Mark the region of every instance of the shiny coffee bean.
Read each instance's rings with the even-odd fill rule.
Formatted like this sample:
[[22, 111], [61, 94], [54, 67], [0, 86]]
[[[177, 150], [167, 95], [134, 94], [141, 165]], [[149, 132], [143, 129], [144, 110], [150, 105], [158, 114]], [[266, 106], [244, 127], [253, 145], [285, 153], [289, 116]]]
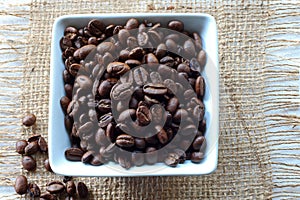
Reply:
[[167, 93], [167, 88], [162, 84], [146, 84], [145, 86], [144, 84], [143, 91], [145, 94], [154, 95], [163, 95]]
[[199, 136], [195, 138], [192, 145], [193, 149], [196, 151], [200, 150], [200, 149], [202, 145], [205, 141], [205, 137], [201, 136]]
[[40, 137], [38, 141], [39, 150], [43, 153], [49, 152], [48, 151], [48, 145], [44, 137]]
[[143, 57], [145, 52], [144, 52], [143, 48], [139, 47], [137, 47], [133, 49], [129, 52], [128, 58], [131, 59], [138, 60], [142, 60]]
[[42, 194], [41, 193], [40, 200], [57, 200], [57, 197], [54, 195], [47, 192]]
[[178, 165], [179, 161], [179, 155], [175, 153], [170, 153], [164, 161], [165, 164], [171, 167], [176, 167]]
[[84, 152], [81, 149], [77, 148], [68, 148], [65, 152], [65, 156], [67, 160], [74, 161], [81, 161], [81, 159], [83, 155]]
[[98, 20], [94, 19], [96, 20], [91, 20], [88, 24], [88, 29], [91, 34], [96, 36], [100, 36], [105, 29], [105, 26], [103, 22], [99, 20]]
[[130, 35], [129, 31], [125, 29], [120, 29], [122, 30], [119, 30], [118, 34], [118, 38], [120, 42], [122, 45], [126, 45], [127, 41], [127, 38], [131, 36]]
[[193, 38], [195, 42], [195, 45], [198, 50], [201, 50], [202, 48], [202, 41], [201, 36], [197, 33], [194, 32], [193, 34]]
[[69, 39], [74, 40], [76, 37], [78, 33], [78, 30], [74, 27], [70, 27], [72, 26], [68, 27], [64, 30], [64, 36], [68, 37]]
[[168, 28], [176, 31], [181, 32], [184, 30], [184, 26], [183, 22], [182, 22], [178, 20], [172, 20], [174, 21], [170, 21], [168, 24]]
[[202, 152], [193, 152], [191, 155], [191, 161], [194, 163], [198, 163], [202, 161], [204, 157], [204, 153]]
[[76, 194], [76, 186], [73, 180], [69, 180], [71, 181], [67, 181], [66, 184], [66, 191], [68, 195], [73, 196]]
[[126, 99], [130, 97], [133, 91], [133, 88], [131, 83], [123, 83], [121, 84], [116, 84], [111, 90], [111, 98], [115, 100], [122, 100]]
[[134, 18], [129, 19], [126, 23], [126, 24], [124, 28], [128, 30], [134, 29], [138, 28], [139, 24], [138, 20]]
[[81, 75], [77, 76], [75, 81], [82, 90], [87, 90], [91, 89], [93, 84], [92, 80], [88, 77], [84, 75]]
[[116, 81], [113, 79], [109, 80], [105, 80], [99, 85], [98, 90], [100, 96], [104, 98], [109, 97], [110, 94], [110, 90], [111, 92], [113, 86], [115, 85]]
[[103, 115], [99, 118], [99, 124], [98, 122], [99, 127], [104, 128], [102, 127], [106, 127], [111, 121], [112, 123], [113, 118], [112, 113], [108, 113]]
[[137, 41], [139, 46], [144, 46], [148, 43], [149, 39], [149, 38], [148, 34], [144, 32], [139, 32], [141, 33], [138, 33], [137, 37]]
[[22, 158], [22, 162], [21, 162], [24, 169], [28, 171], [35, 171], [36, 169], [36, 161], [33, 157], [29, 156], [25, 156]]
[[20, 175], [16, 178], [14, 188], [17, 194], [23, 195], [23, 194], [27, 193], [28, 186], [28, 182], [26, 177], [24, 175]]
[[38, 142], [36, 141], [32, 141], [34, 142], [29, 142], [27, 146], [25, 147], [24, 152], [25, 150], [25, 155], [31, 155], [36, 153], [37, 151], [38, 153], [39, 147]]
[[124, 74], [130, 70], [130, 68], [126, 63], [118, 62], [114, 62], [110, 63], [107, 67], [107, 72], [111, 74], [119, 75], [120, 76]]
[[160, 143], [162, 144], [166, 144], [168, 141], [168, 136], [166, 131], [160, 126], [156, 126], [155, 128], [157, 132], [157, 137]]
[[185, 54], [187, 58], [191, 58], [194, 57], [196, 52], [194, 43], [193, 42], [190, 38], [189, 40], [186, 40], [183, 46], [184, 51], [184, 55]]
[[33, 183], [31, 183], [28, 185], [29, 195], [32, 199], [33, 198], [40, 197], [41, 193], [40, 189], [37, 184]]
[[168, 102], [167, 107], [166, 105], [166, 110], [170, 112], [172, 114], [174, 114], [176, 111], [179, 105], [179, 101], [178, 98], [175, 97], [171, 98]]
[[137, 110], [136, 111], [136, 115], [138, 123], [143, 126], [147, 125], [151, 122], [152, 118], [151, 112], [150, 111], [148, 107], [144, 106], [139, 106]]
[[47, 171], [52, 172], [53, 172], [53, 171], [50, 165], [49, 159], [46, 159], [44, 162], [44, 166]]
[[92, 52], [92, 51], [96, 49], [96, 46], [91, 44], [83, 46], [81, 48], [77, 49], [74, 53], [74, 58], [78, 60], [81, 60], [86, 58], [88, 54]]
[[46, 189], [50, 194], [58, 194], [62, 193], [65, 189], [65, 187], [63, 183], [59, 181], [53, 181], [49, 183], [48, 182]]
[[36, 116], [33, 114], [27, 114], [27, 115], [23, 117], [22, 121], [23, 125], [27, 126], [28, 127], [34, 125], [36, 121]]
[[134, 138], [131, 136], [126, 134], [122, 134], [118, 136], [116, 140], [116, 144], [121, 147], [130, 147], [134, 146]]
[[26, 140], [18, 140], [16, 143], [16, 152], [20, 154], [24, 154], [25, 153], [25, 149], [28, 144]]
[[28, 139], [27, 141], [30, 142], [38, 141], [41, 136], [40, 134], [33, 134], [35, 135], [31, 135]]
[[66, 96], [64, 96], [60, 99], [60, 103], [62, 108], [65, 114], [67, 112], [67, 108], [71, 100]]
[[143, 138], [134, 138], [135, 147], [138, 149], [142, 150], [145, 149], [146, 145], [145, 139]]
[[157, 150], [155, 147], [148, 147], [146, 150], [145, 159], [147, 163], [151, 165], [151, 164], [155, 164], [156, 163], [158, 159], [158, 155]]
[[149, 74], [148, 73], [143, 67], [139, 67], [135, 69], [133, 73], [133, 76], [135, 81], [137, 85], [145, 85], [143, 84], [147, 83]]
[[87, 198], [89, 194], [87, 186], [82, 182], [78, 182], [77, 187], [77, 193], [79, 197], [80, 198], [85, 199], [83, 198]]

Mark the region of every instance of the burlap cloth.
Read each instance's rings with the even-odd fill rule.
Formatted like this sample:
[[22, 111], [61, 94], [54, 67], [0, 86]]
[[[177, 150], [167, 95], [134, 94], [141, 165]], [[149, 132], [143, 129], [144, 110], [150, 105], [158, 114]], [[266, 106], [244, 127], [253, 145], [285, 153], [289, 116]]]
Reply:
[[[276, 56], [274, 52], [289, 46], [296, 46], [297, 40], [292, 37], [279, 37], [283, 34], [300, 34], [295, 20], [290, 20], [288, 24], [284, 24], [278, 19], [299, 16], [299, 1], [284, 3], [280, 1], [263, 1], [259, 0], [247, 1], [188, 0], [163, 2], [158, 0], [128, 1], [100, 0], [76, 1], [62, 0], [54, 2], [34, 0], [30, 3], [2, 4], [1, 15], [21, 18], [25, 23], [1, 24], [1, 52], [1, 85], [0, 93], [2, 99], [0, 109], [1, 117], [0, 144], [0, 199], [13, 199], [18, 198], [12, 187], [15, 177], [20, 174], [26, 174], [31, 182], [36, 182], [44, 192], [46, 183], [50, 180], [62, 180], [62, 177], [46, 172], [43, 166], [44, 155], [39, 155], [37, 172], [29, 173], [22, 169], [19, 156], [14, 151], [15, 141], [19, 138], [25, 138], [33, 131], [47, 137], [51, 32], [54, 19], [64, 14], [87, 13], [152, 12], [209, 13], [215, 17], [218, 25], [219, 35], [220, 83], [220, 119], [219, 162], [217, 171], [208, 176], [116, 178], [76, 178], [75, 180], [85, 180], [92, 194], [91, 199], [244, 199], [299, 198], [299, 159], [291, 150], [297, 148], [299, 132], [299, 115], [288, 111], [299, 109], [299, 85], [293, 83], [299, 79], [299, 69], [296, 56], [288, 55]], [[37, 114], [37, 126], [33, 129], [25, 129], [21, 126], [20, 119], [27, 111]], [[294, 162], [285, 162], [289, 157]], [[282, 45], [283, 40], [286, 44]]]

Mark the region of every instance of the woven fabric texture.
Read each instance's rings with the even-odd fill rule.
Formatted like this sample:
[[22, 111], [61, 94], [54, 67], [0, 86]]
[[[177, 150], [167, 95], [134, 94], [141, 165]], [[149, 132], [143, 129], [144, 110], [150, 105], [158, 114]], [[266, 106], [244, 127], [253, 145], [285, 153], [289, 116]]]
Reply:
[[[16, 34], [17, 39], [7, 40], [1, 52], [9, 55], [15, 53], [18, 57], [5, 60], [5, 65], [0, 68], [0, 72], [5, 73], [4, 86], [0, 91], [1, 96], [8, 95], [6, 102], [11, 102], [0, 107], [3, 118], [0, 139], [0, 185], [9, 192], [0, 194], [1, 199], [14, 199], [18, 197], [10, 186], [14, 184], [14, 178], [21, 173], [28, 176], [29, 181], [37, 183], [42, 191], [46, 190], [46, 183], [50, 180], [62, 180], [63, 177], [46, 172], [42, 165], [46, 155], [36, 155], [38, 162], [36, 172], [29, 173], [22, 169], [20, 162], [20, 156], [14, 152], [15, 141], [19, 138], [26, 138], [34, 132], [42, 134], [47, 140], [49, 94], [50, 54], [51, 31], [54, 20], [61, 15], [87, 13], [155, 12], [208, 13], [215, 17], [218, 25], [220, 72], [220, 121], [219, 154], [218, 168], [213, 174], [204, 176], [167, 177], [109, 178], [75, 178], [75, 182], [81, 180], [86, 183], [91, 193], [90, 199], [262, 199], [299, 197], [298, 193], [288, 188], [299, 188], [300, 184], [292, 178], [293, 174], [292, 168], [297, 166], [299, 159], [295, 158], [295, 163], [287, 165], [281, 160], [276, 158], [295, 156], [291, 153], [282, 153], [277, 157], [273, 154], [282, 148], [280, 136], [291, 134], [299, 135], [299, 117], [295, 114], [285, 113], [277, 114], [283, 109], [299, 109], [299, 86], [289, 83], [299, 79], [299, 68], [296, 64], [296, 58], [285, 59], [279, 56], [272, 50], [278, 48], [285, 48], [278, 45], [280, 37], [275, 37], [286, 33], [287, 29], [279, 28], [282, 24], [275, 22], [276, 18], [286, 16], [299, 16], [299, 10], [294, 10], [293, 6], [277, 1], [250, 0], [241, 1], [193, 0], [170, 1], [148, 0], [139, 1], [87, 0], [71, 1], [67, 0], [49, 1], [34, 0], [29, 4], [23, 4], [18, 8], [11, 8], [10, 12], [1, 11], [3, 15], [12, 15], [23, 18], [28, 21], [29, 25], [4, 26]], [[35, 127], [28, 129], [21, 126], [20, 120], [28, 111], [37, 115], [37, 122]], [[288, 145], [291, 140], [295, 146], [299, 139], [293, 137], [284, 141]], [[293, 20], [290, 27], [295, 33], [299, 33], [299, 27], [294, 27]], [[6, 66], [16, 61], [16, 66], [9, 66], [13, 70], [6, 71]], [[294, 126], [283, 133], [280, 128], [286, 126]], [[292, 14], [287, 12], [282, 12], [280, 4], [287, 10], [293, 10]], [[274, 66], [278, 59], [282, 59], [282, 64]], [[289, 82], [286, 87], [281, 83], [282, 79]], [[295, 40], [291, 39], [289, 44], [296, 44]], [[299, 165], [296, 173], [299, 179]], [[287, 178], [290, 183], [282, 183]], [[272, 36], [270, 30], [276, 32]], [[7, 89], [14, 89], [8, 93]], [[286, 69], [285, 63], [289, 63]]]

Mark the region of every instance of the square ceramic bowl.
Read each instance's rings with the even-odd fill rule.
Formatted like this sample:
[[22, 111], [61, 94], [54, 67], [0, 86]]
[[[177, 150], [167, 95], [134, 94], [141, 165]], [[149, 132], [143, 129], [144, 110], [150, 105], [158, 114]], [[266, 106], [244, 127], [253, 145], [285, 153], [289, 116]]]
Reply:
[[[150, 14], [104, 14], [82, 15], [71, 15], [59, 17], [53, 25], [51, 50], [51, 74], [49, 116], [49, 157], [52, 168], [54, 172], [62, 175], [75, 176], [160, 176], [183, 175], [202, 175], [211, 173], [217, 168], [218, 148], [219, 118], [219, 80], [218, 57], [218, 52], [217, 29], [215, 20], [212, 16], [205, 14], [174, 14], [160, 13]], [[64, 29], [68, 26], [81, 27], [85, 26], [91, 19], [100, 19], [106, 24], [112, 23], [115, 24], [124, 24], [128, 19], [133, 17], [142, 20], [146, 19], [152, 22], [159, 22], [165, 26], [169, 21], [177, 19], [183, 21], [186, 30], [199, 33], [203, 41], [203, 48], [207, 54], [207, 63], [202, 74], [206, 82], [206, 93], [204, 99], [205, 109], [205, 117], [207, 124], [205, 136], [207, 141], [207, 146], [204, 159], [201, 163], [195, 164], [188, 160], [184, 164], [180, 164], [174, 168], [166, 166], [164, 163], [158, 163], [154, 165], [146, 165], [139, 167], [133, 167], [127, 170], [118, 165], [111, 162], [100, 166], [93, 166], [84, 164], [81, 162], [73, 162], [66, 159], [64, 153], [66, 149], [70, 147], [70, 141], [64, 126], [64, 114], [60, 105], [60, 98], [65, 95], [62, 74], [65, 67], [61, 57], [62, 53], [60, 47], [59, 42], [64, 33]]]

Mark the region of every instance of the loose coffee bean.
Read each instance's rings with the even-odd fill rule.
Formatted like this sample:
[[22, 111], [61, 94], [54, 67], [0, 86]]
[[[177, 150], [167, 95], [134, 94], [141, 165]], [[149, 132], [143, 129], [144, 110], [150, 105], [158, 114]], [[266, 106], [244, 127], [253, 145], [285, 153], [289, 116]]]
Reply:
[[114, 62], [110, 63], [107, 67], [107, 72], [113, 74], [118, 75], [120, 76], [124, 74], [130, 70], [130, 68], [126, 63], [118, 62]]
[[65, 155], [66, 159], [67, 159], [71, 161], [81, 161], [81, 157], [82, 158], [84, 152], [81, 149], [77, 148], [69, 148], [65, 151]]
[[145, 149], [146, 145], [145, 139], [141, 138], [135, 138], [134, 140], [135, 146], [136, 148], [141, 150]]
[[23, 175], [21, 175], [16, 178], [14, 188], [16, 192], [17, 193], [21, 195], [25, 194], [27, 191], [28, 187], [28, 183], [27, 178]]
[[179, 158], [178, 154], [174, 153], [170, 153], [166, 159], [164, 160], [165, 164], [171, 167], [175, 167], [177, 166], [179, 162]]
[[201, 159], [202, 161], [204, 157], [204, 153], [202, 152], [193, 152], [191, 155], [191, 160], [193, 163], [197, 163], [201, 162]]
[[196, 81], [195, 85], [195, 89], [196, 93], [200, 99], [202, 99], [204, 95], [205, 91], [205, 85], [204, 78], [200, 76], [199, 76]]
[[182, 32], [184, 29], [184, 25], [181, 21], [177, 20], [173, 20], [174, 21], [170, 21], [168, 24], [168, 28], [169, 28], [176, 31]]
[[54, 195], [46, 192], [46, 193], [41, 194], [40, 199], [41, 200], [57, 200], [57, 197]]
[[64, 87], [67, 98], [72, 99], [73, 87], [71, 84], [65, 84], [65, 86]]
[[133, 152], [132, 155], [132, 163], [136, 166], [141, 166], [143, 165], [145, 161], [144, 154], [143, 152]]
[[150, 53], [146, 55], [146, 63], [151, 64], [158, 64], [159, 62], [155, 55], [152, 53]]
[[199, 63], [196, 58], [192, 58], [190, 61], [189, 65], [191, 70], [196, 72], [200, 72], [201, 71], [201, 67]]
[[205, 137], [201, 136], [199, 136], [194, 139], [196, 140], [194, 140], [192, 145], [193, 149], [197, 151], [200, 150], [201, 147], [205, 140]]
[[78, 49], [74, 52], [74, 58], [78, 60], [81, 60], [86, 58], [86, 56], [94, 50], [96, 49], [96, 46], [91, 44], [87, 45], [86, 45]]
[[36, 116], [33, 114], [27, 114], [22, 120], [23, 125], [27, 126], [28, 127], [34, 125], [36, 121]]
[[171, 39], [167, 39], [169, 40], [166, 40], [165, 44], [167, 48], [167, 50], [173, 53], [177, 53], [177, 44]]
[[127, 41], [127, 39], [130, 35], [129, 31], [125, 29], [120, 29], [122, 30], [119, 30], [118, 34], [118, 38], [121, 44], [126, 45]]
[[183, 46], [184, 52], [187, 57], [190, 58], [194, 57], [196, 52], [195, 46], [192, 40], [190, 39], [188, 40], [186, 40]]
[[67, 96], [63, 96], [60, 100], [60, 103], [62, 108], [65, 114], [67, 111], [68, 106], [71, 101]]
[[135, 69], [133, 73], [133, 76], [135, 81], [137, 85], [145, 85], [143, 84], [147, 83], [148, 77], [149, 75], [147, 71], [142, 67], [139, 67]]
[[120, 84], [116, 84], [111, 90], [111, 98], [115, 100], [122, 100], [126, 99], [130, 97], [133, 91], [133, 88], [131, 84], [129, 83], [124, 83]]
[[95, 153], [94, 151], [88, 151], [84, 153], [81, 159], [82, 162], [84, 163], [88, 163], [92, 160], [93, 156]]
[[128, 58], [130, 59], [141, 60], [142, 60], [143, 57], [145, 52], [144, 51], [141, 47], [137, 47], [133, 49], [129, 52]]
[[134, 18], [129, 19], [126, 23], [126, 24], [124, 28], [128, 30], [134, 29], [138, 28], [139, 24], [138, 20]]
[[24, 156], [22, 159], [22, 165], [25, 170], [30, 171], [35, 171], [36, 169], [36, 162], [34, 158], [30, 156]]
[[59, 181], [53, 181], [49, 183], [48, 182], [46, 189], [49, 193], [54, 194], [58, 194], [62, 193], [65, 189], [65, 187], [63, 183]]
[[36, 141], [32, 141], [34, 142], [29, 142], [29, 143], [25, 148], [24, 150], [26, 155], [31, 155], [36, 153], [36, 151], [37, 153], [39, 149], [38, 142]]
[[166, 35], [164, 39], [165, 40], [171, 39], [172, 40], [177, 43], [179, 41], [180, 37], [180, 35], [178, 34], [173, 33], [173, 34]]
[[179, 157], [179, 162], [180, 164], [184, 163], [186, 159], [186, 155], [185, 151], [184, 151], [180, 149], [175, 149], [174, 151]]
[[193, 33], [193, 37], [195, 42], [195, 45], [199, 51], [200, 50], [202, 49], [202, 40], [199, 34], [197, 33]]
[[206, 58], [207, 60], [206, 56], [206, 52], [203, 50], [201, 50], [198, 55], [197, 58], [198, 61], [201, 67], [201, 68], [205, 68], [204, 67], [206, 63]]
[[136, 112], [137, 120], [139, 124], [143, 126], [148, 125], [151, 121], [152, 118], [151, 113], [148, 107], [144, 106], [139, 106]]
[[46, 153], [48, 150], [48, 145], [46, 141], [43, 137], [40, 137], [38, 141], [39, 150], [44, 153]]
[[103, 164], [104, 162], [105, 164], [105, 160], [101, 154], [96, 154], [96, 156], [95, 154], [90, 162], [91, 165], [95, 166], [99, 166]]
[[167, 93], [167, 89], [164, 85], [160, 84], [146, 84], [145, 86], [144, 84], [143, 90], [145, 94], [154, 95], [163, 95]]
[[110, 90], [111, 92], [113, 86], [115, 85], [116, 81], [113, 79], [109, 79], [111, 80], [104, 80], [100, 85], [98, 88], [99, 95], [104, 98], [109, 97], [110, 93]]
[[150, 78], [152, 82], [152, 83], [156, 84], [159, 83], [161, 84], [163, 82], [161, 77], [159, 73], [157, 72], [151, 72], [150, 74]]
[[134, 138], [131, 136], [126, 134], [122, 134], [118, 136], [116, 140], [116, 144], [121, 147], [125, 147], [125, 148], [134, 146]]
[[154, 44], [159, 44], [161, 42], [162, 38], [158, 32], [154, 30], [150, 30], [146, 33], [148, 33], [150, 41]]
[[[173, 67], [175, 63], [175, 62], [174, 58], [173, 58], [169, 56], [166, 56], [160, 59], [160, 63], [165, 65], [169, 67]], [[170, 72], [170, 69], [169, 70]]]
[[153, 147], [148, 147], [146, 150], [145, 158], [147, 162], [147, 163], [151, 165], [151, 164], [155, 164], [157, 162], [158, 158], [157, 149]]
[[31, 198], [33, 198], [40, 197], [41, 193], [40, 189], [37, 184], [33, 183], [30, 183], [29, 186], [29, 194]]
[[53, 171], [50, 165], [49, 159], [46, 159], [44, 162], [44, 166], [47, 171], [52, 172], [53, 172]]
[[107, 126], [113, 119], [112, 113], [108, 113], [104, 115], [102, 115], [99, 119], [99, 124], [98, 122], [99, 127], [100, 127], [102, 128]]
[[94, 19], [96, 20], [91, 20], [88, 24], [88, 29], [91, 34], [97, 36], [101, 35], [104, 30], [105, 30], [105, 26], [103, 22], [99, 20]]
[[179, 101], [178, 98], [175, 97], [171, 98], [168, 102], [167, 107], [166, 105], [166, 110], [170, 112], [172, 114], [174, 114], [176, 111], [179, 105]]
[[20, 154], [24, 154], [25, 153], [25, 149], [28, 144], [26, 140], [18, 140], [16, 143], [16, 152]]
[[73, 196], [76, 194], [76, 186], [74, 182], [75, 181], [69, 180], [71, 181], [67, 181], [66, 184], [66, 191], [68, 195]]
[[144, 46], [148, 43], [149, 39], [149, 38], [148, 34], [144, 32], [140, 32], [137, 36], [137, 41], [139, 46]]
[[78, 182], [77, 187], [77, 192], [79, 197], [82, 198], [87, 198], [89, 193], [88, 190], [87, 186], [82, 182]]
[[91, 88], [93, 84], [93, 83], [90, 78], [84, 75], [80, 75], [78, 76], [77, 76], [75, 81], [82, 90], [87, 90], [91, 89]]
[[60, 42], [60, 46], [62, 51], [65, 51], [67, 48], [72, 47], [72, 40], [68, 37], [65, 36], [61, 38]]
[[166, 144], [168, 141], [168, 136], [165, 130], [160, 126], [156, 126], [155, 128], [157, 132], [157, 137], [160, 143], [162, 144]]

